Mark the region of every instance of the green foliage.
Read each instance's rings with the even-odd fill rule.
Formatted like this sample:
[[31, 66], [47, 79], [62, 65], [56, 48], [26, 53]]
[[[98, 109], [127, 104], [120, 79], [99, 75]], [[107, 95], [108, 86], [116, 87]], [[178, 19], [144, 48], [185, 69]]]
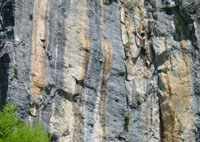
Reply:
[[27, 55], [25, 54], [27, 53], [23, 52], [22, 53], [23, 58]]
[[141, 98], [140, 94], [138, 94], [137, 99], [137, 104], [140, 105], [142, 104]]
[[30, 36], [31, 35], [27, 32], [26, 34], [28, 38]]
[[16, 107], [13, 106], [9, 104], [4, 107], [3, 111], [0, 112], [0, 142], [50, 142], [50, 139], [45, 131], [44, 127], [40, 124], [34, 124], [32, 128], [30, 127], [25, 123], [20, 121], [20, 120], [16, 115]]
[[29, 15], [29, 20], [32, 20], [33, 18], [33, 14], [31, 12]]
[[142, 18], [144, 15], [144, 11], [142, 10], [139, 11], [139, 16]]
[[9, 43], [11, 43], [11, 40], [9, 39], [6, 41]]
[[18, 71], [16, 66], [13, 67], [14, 75], [17, 76], [18, 75]]

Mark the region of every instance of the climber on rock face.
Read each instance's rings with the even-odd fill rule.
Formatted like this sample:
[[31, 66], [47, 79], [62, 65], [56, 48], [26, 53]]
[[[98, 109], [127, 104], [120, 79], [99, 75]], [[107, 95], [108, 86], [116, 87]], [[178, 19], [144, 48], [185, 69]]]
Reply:
[[137, 38], [138, 37], [140, 41], [140, 46], [145, 46], [146, 36], [145, 37], [145, 32], [143, 31], [141, 31], [140, 35], [137, 31], [136, 29]]
[[147, 50], [145, 46], [146, 36], [145, 31], [142, 30], [139, 34], [137, 30], [135, 30], [137, 38], [139, 38], [140, 44], [139, 48], [140, 48], [137, 52], [139, 53], [136, 53], [136, 57], [135, 57], [136, 59], [139, 55], [141, 51], [144, 55], [146, 57], [144, 58], [148, 60], [145, 61], [150, 63], [147, 64], [151, 64], [152, 63], [150, 57], [148, 55]]

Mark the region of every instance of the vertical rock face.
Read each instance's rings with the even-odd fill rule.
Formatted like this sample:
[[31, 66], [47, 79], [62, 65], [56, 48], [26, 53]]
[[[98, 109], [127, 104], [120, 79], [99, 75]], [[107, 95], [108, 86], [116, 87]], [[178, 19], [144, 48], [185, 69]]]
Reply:
[[[200, 1], [194, 0], [88, 0], [1, 0], [0, 6], [0, 108], [8, 101], [18, 104], [21, 118], [30, 123], [37, 121], [42, 121], [50, 134], [52, 134], [52, 141], [57, 142], [133, 142], [137, 141], [142, 142], [200, 142], [200, 84], [199, 80], [200, 72], [200, 59], [199, 55], [200, 35]], [[141, 47], [135, 31], [145, 30], [146, 40], [144, 48]]]

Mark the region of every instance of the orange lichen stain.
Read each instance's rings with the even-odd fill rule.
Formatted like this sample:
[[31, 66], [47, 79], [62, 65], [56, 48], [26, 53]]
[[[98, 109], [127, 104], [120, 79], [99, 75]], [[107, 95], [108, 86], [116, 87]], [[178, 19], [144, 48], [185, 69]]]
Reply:
[[111, 67], [112, 53], [111, 47], [109, 41], [105, 40], [104, 43], [105, 58], [104, 71], [104, 79], [106, 79], [107, 81], [108, 77], [108, 76], [110, 72]]
[[84, 80], [86, 75], [88, 63], [89, 61], [91, 47], [92, 45], [90, 44], [92, 44], [91, 40], [83, 35], [82, 40], [83, 47], [82, 56], [82, 67], [81, 76], [81, 80]]
[[84, 80], [86, 75], [88, 63], [89, 62], [90, 52], [92, 45], [92, 41], [88, 36], [88, 15], [87, 17], [88, 10], [88, 6], [86, 3], [83, 9], [84, 16], [83, 17], [83, 22], [81, 22], [81, 28], [82, 26], [81, 33], [81, 40], [82, 50], [83, 48], [82, 53], [82, 67], [81, 76], [81, 80]]
[[104, 21], [105, 15], [105, 10], [104, 1], [101, 1], [101, 10], [102, 8], [101, 17], [102, 15], [101, 20], [102, 21]]
[[102, 42], [104, 53], [104, 63], [103, 74], [103, 78], [101, 88], [101, 92], [100, 90], [101, 94], [102, 100], [101, 110], [99, 111], [103, 112], [103, 114], [100, 119], [102, 126], [103, 137], [104, 135], [105, 137], [108, 130], [108, 127], [107, 129], [105, 122], [106, 124], [106, 118], [107, 102], [107, 90], [109, 78], [111, 68], [112, 54], [112, 49], [109, 41], [105, 40], [103, 41]]
[[[182, 41], [181, 40], [180, 45], [182, 49], [182, 55], [180, 55], [176, 57], [169, 57], [169, 64], [166, 64], [167, 71], [166, 73], [166, 77], [162, 78], [166, 82], [165, 87], [167, 89], [164, 93], [163, 91], [165, 97], [166, 96], [161, 105], [162, 113], [163, 124], [164, 130], [163, 135], [164, 133], [164, 142], [166, 142], [171, 141], [176, 142], [180, 141], [181, 137], [181, 135], [184, 135], [189, 132], [192, 131], [193, 123], [193, 117], [191, 111], [191, 98], [190, 93], [191, 95], [190, 78], [190, 63], [189, 58], [186, 52], [185, 47], [188, 45], [184, 42], [186, 41]], [[167, 45], [166, 38], [162, 38], [165, 44], [167, 50]], [[184, 130], [181, 129], [184, 128]]]
[[188, 44], [184, 41], [186, 40], [181, 40], [180, 42], [180, 46], [182, 50], [182, 53], [183, 59], [185, 63], [186, 70], [188, 75], [187, 77], [189, 77], [186, 79], [190, 80], [190, 59], [187, 53], [186, 47], [187, 45]]
[[47, 84], [46, 79], [46, 74], [47, 58], [46, 51], [48, 47], [49, 25], [48, 20], [44, 19], [44, 17], [48, 17], [49, 11], [50, 2], [47, 0], [42, 1], [40, 0], [36, 0], [34, 6], [33, 20], [34, 20], [33, 26], [32, 45], [32, 54], [31, 58], [32, 74], [31, 88], [32, 92], [32, 101], [35, 102], [38, 96], [43, 94], [44, 89]]
[[[162, 107], [163, 113], [163, 118], [164, 130], [164, 134], [165, 138], [173, 138], [173, 131], [175, 126], [174, 126], [175, 124], [174, 107], [169, 105], [169, 102], [172, 102], [172, 98], [173, 94], [172, 89], [172, 83], [170, 79], [170, 75], [169, 71], [171, 62], [171, 56], [170, 58], [170, 62], [165, 64], [166, 74], [166, 89], [167, 89], [165, 93], [165, 94], [167, 97], [166, 101], [165, 99], [162, 106], [164, 105], [164, 107]], [[166, 37], [163, 37], [163, 40], [165, 47], [166, 52], [168, 50], [167, 39]], [[166, 107], [167, 105], [167, 109]]]

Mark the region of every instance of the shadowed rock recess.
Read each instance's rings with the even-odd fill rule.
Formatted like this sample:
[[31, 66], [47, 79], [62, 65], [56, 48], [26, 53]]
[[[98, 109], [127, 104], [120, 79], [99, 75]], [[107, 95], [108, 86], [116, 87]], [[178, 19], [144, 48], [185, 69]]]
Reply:
[[[31, 124], [35, 121], [42, 121], [47, 129], [48, 133], [52, 134], [52, 142], [200, 142], [200, 16], [200, 0], [195, 0], [0, 0], [0, 109], [7, 101], [18, 105], [20, 117]], [[134, 32], [144, 30], [147, 39], [145, 43], [146, 53], [140, 52], [139, 41]]]

